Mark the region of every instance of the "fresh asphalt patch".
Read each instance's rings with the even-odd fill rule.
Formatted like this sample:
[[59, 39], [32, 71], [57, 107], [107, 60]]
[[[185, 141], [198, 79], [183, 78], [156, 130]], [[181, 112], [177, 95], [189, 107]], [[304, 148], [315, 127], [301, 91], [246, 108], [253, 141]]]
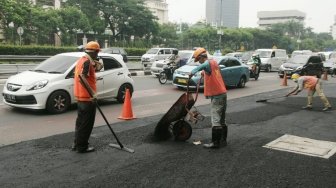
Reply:
[[[217, 150], [208, 150], [199, 145], [194, 145], [193, 141], [209, 142], [211, 137], [211, 126], [209, 114], [210, 109], [208, 105], [198, 107], [199, 111], [206, 116], [205, 120], [193, 126], [193, 135], [187, 142], [176, 142], [171, 138], [165, 141], [157, 141], [153, 134], [156, 124], [164, 114], [155, 116], [117, 123], [112, 125], [122, 143], [127, 147], [135, 149], [135, 153], [133, 154], [109, 147], [108, 144], [116, 142], [107, 126], [95, 128], [89, 143], [97, 149], [94, 153], [80, 154], [70, 151], [74, 133], [68, 133], [1, 147], [0, 180], [2, 187], [334, 187], [336, 183], [336, 156], [325, 159], [265, 148], [264, 145], [286, 134], [294, 135], [314, 139], [336, 142], [336, 124], [335, 111], [322, 112], [322, 103], [318, 97], [314, 97], [314, 109], [310, 111], [300, 109], [306, 104], [306, 94], [280, 99], [273, 100], [263, 103], [255, 103], [256, 100], [284, 94], [285, 90], [281, 90], [228, 101], [227, 122], [229, 127], [228, 146]], [[336, 94], [332, 95], [332, 91], [336, 89], [335, 85], [328, 85], [327, 97], [336, 108]]]

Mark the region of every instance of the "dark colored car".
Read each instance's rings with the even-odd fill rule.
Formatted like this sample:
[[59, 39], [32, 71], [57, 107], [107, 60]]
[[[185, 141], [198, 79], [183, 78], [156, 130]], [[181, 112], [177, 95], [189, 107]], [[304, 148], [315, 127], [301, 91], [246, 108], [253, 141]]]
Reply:
[[279, 77], [282, 78], [284, 77], [284, 73], [286, 72], [286, 76], [290, 76], [295, 73], [299, 73], [301, 75], [307, 75], [316, 76], [320, 78], [323, 72], [323, 65], [322, 61], [321, 56], [317, 55], [297, 55], [292, 57], [288, 60], [288, 61], [280, 66], [278, 73]]
[[122, 55], [123, 59], [123, 60], [126, 64], [128, 60], [127, 56], [127, 52], [122, 48], [118, 47], [109, 47], [111, 48], [106, 48], [102, 49], [101, 53], [102, 52], [105, 53], [114, 54], [118, 54]]

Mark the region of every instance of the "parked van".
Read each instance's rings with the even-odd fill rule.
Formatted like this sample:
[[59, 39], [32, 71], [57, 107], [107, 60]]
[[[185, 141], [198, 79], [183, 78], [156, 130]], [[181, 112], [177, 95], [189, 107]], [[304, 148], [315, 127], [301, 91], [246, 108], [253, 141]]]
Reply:
[[141, 62], [144, 68], [150, 68], [151, 66], [154, 61], [161, 60], [165, 59], [171, 55], [172, 55], [173, 51], [174, 48], [150, 48], [141, 58]]
[[287, 61], [288, 57], [286, 50], [282, 49], [260, 49], [256, 50], [256, 53], [259, 54], [261, 61], [261, 70], [263, 70], [267, 72], [279, 70], [280, 66]]

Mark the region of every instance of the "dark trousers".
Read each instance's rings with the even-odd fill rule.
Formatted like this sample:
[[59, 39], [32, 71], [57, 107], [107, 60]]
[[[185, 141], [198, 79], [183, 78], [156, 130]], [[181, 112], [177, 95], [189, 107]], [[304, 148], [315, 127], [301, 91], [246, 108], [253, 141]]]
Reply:
[[78, 106], [77, 111], [78, 113], [76, 121], [75, 134], [75, 142], [74, 140], [75, 145], [78, 150], [85, 149], [88, 147], [88, 141], [90, 137], [94, 124], [96, 112], [96, 108], [95, 103], [91, 102], [84, 102], [78, 101], [77, 106]]

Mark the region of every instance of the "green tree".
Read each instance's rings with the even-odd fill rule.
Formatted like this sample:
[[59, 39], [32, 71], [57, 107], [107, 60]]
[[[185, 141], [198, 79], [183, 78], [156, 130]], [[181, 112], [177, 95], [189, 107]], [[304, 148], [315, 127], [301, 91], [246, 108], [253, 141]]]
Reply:
[[58, 15], [61, 17], [63, 23], [59, 28], [62, 33], [62, 40], [67, 43], [65, 44], [72, 45], [76, 45], [76, 36], [78, 32], [81, 32], [86, 33], [91, 30], [91, 28], [87, 16], [77, 8], [75, 7], [67, 7], [60, 9], [56, 10]]
[[[15, 0], [4, 0], [0, 1], [0, 29], [6, 30], [5, 31], [5, 35], [7, 39], [12, 37], [9, 36], [17, 36], [12, 34], [15, 32], [15, 31], [17, 27], [24, 26], [25, 24], [25, 17], [27, 17], [31, 3], [27, 0], [19, 0], [21, 1]], [[13, 28], [8, 27], [12, 22], [13, 24]]]

